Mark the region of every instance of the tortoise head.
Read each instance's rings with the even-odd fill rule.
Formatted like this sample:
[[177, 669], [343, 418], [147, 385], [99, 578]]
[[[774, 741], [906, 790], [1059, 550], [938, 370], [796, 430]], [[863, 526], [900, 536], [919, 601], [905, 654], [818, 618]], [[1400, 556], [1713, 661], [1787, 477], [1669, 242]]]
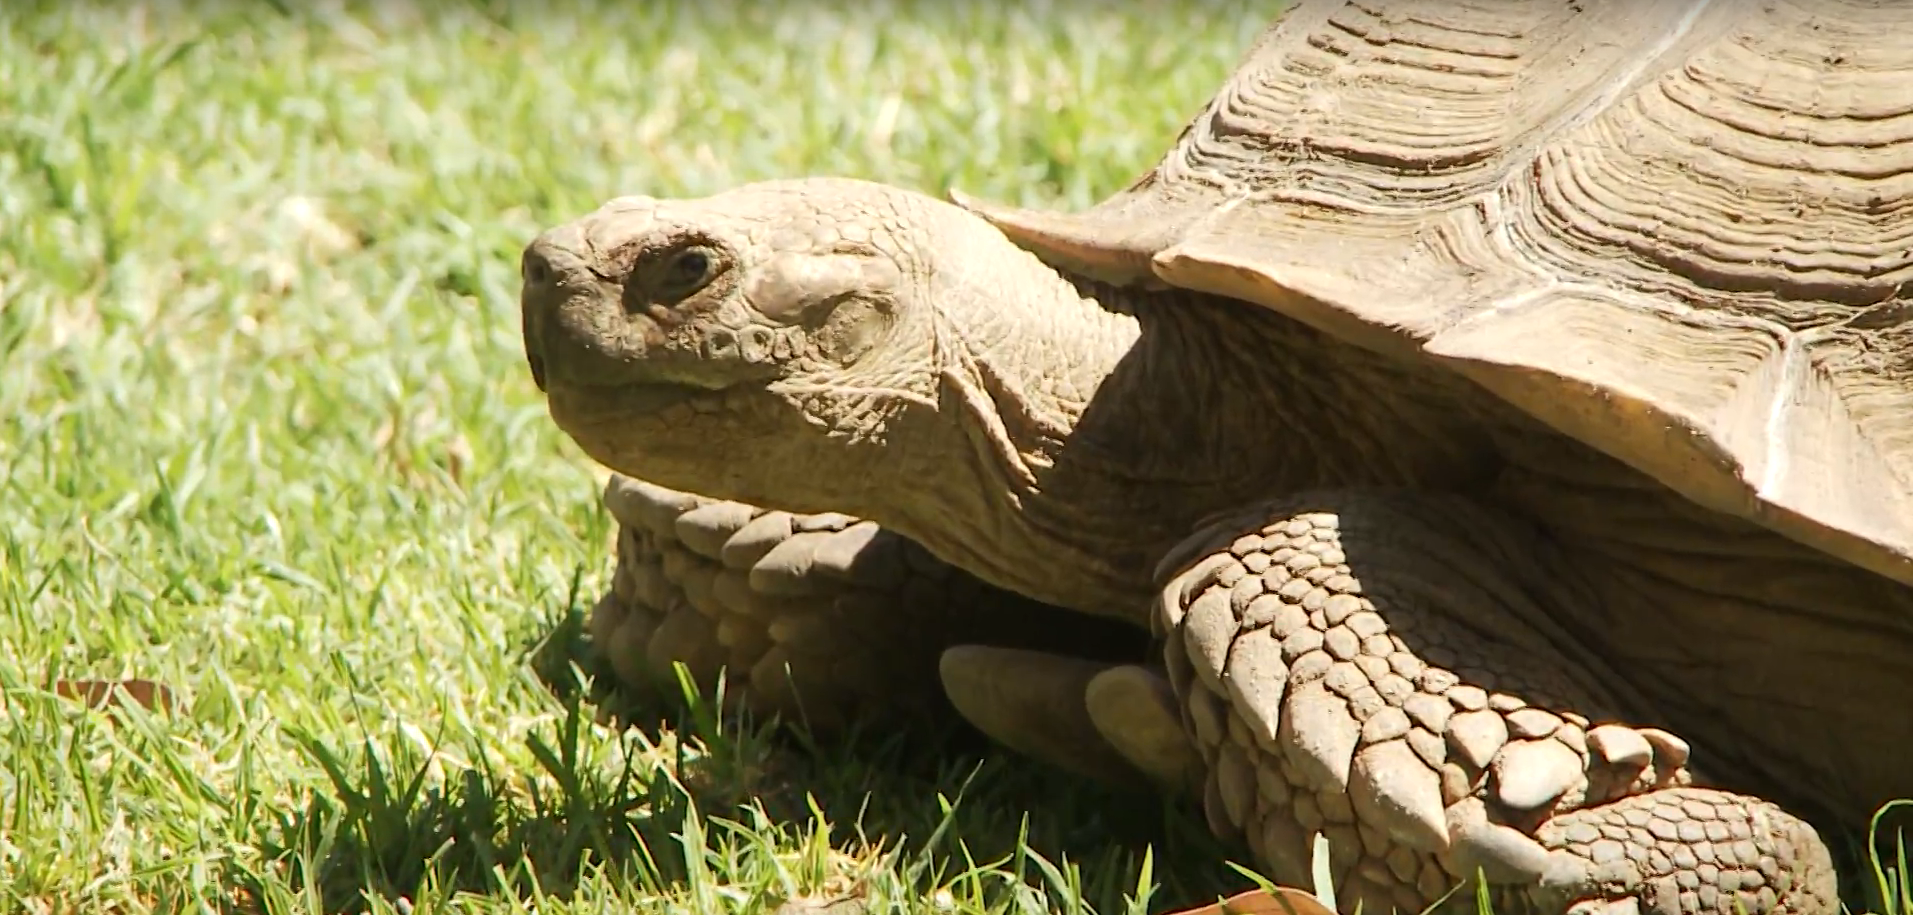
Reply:
[[521, 314], [528, 365], [556, 423], [595, 459], [623, 472], [698, 491], [787, 501], [789, 494], [768, 477], [765, 461], [815, 464], [819, 437], [848, 432], [853, 441], [928, 392], [928, 337], [904, 329], [928, 286], [922, 212], [947, 205], [906, 191], [858, 181], [816, 179], [749, 185], [699, 200], [623, 197], [540, 235], [522, 253]]

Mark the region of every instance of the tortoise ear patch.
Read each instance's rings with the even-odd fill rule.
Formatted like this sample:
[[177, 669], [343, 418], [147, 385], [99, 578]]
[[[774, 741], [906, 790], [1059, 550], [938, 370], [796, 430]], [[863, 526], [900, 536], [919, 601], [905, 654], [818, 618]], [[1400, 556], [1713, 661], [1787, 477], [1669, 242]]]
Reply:
[[902, 282], [902, 272], [892, 260], [877, 256], [841, 254], [782, 253], [757, 266], [747, 284], [745, 294], [752, 308], [773, 321], [786, 325], [818, 323], [823, 318], [819, 312], [854, 296], [880, 303], [895, 301], [895, 291]]

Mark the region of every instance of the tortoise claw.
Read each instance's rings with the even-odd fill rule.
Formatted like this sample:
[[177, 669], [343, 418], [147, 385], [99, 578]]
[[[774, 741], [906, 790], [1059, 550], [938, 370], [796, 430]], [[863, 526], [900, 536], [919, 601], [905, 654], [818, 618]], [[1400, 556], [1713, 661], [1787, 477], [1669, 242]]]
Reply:
[[1090, 718], [1106, 742], [1161, 789], [1176, 792], [1193, 791], [1204, 771], [1202, 760], [1181, 724], [1179, 703], [1165, 675], [1140, 665], [1123, 665], [1108, 668], [1091, 679], [1086, 688], [1084, 699]]
[[1091, 682], [1120, 665], [1036, 651], [977, 645], [959, 645], [943, 651], [938, 668], [945, 691], [955, 709], [989, 738], [1013, 750], [1043, 762], [1115, 787], [1146, 787], [1153, 781], [1103, 736], [1084, 699]]

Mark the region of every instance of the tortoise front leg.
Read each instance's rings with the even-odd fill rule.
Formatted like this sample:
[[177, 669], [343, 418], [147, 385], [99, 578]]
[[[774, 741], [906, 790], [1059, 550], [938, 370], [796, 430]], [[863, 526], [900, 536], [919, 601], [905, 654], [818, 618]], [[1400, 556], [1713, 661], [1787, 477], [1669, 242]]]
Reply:
[[1812, 828], [1761, 799], [1692, 785], [1688, 745], [1665, 730], [1628, 726], [1626, 713], [1647, 708], [1607, 666], [1555, 623], [1565, 619], [1597, 620], [1594, 588], [1536, 530], [1456, 497], [1326, 491], [1251, 507], [1193, 535], [1163, 560], [1156, 616], [1171, 682], [1184, 701], [1183, 719], [1207, 767], [1203, 798], [1213, 827], [1242, 834], [1278, 881], [1307, 885], [1312, 834], [1325, 834], [1343, 909], [1418, 911], [1457, 883], [1482, 873], [1502, 911], [1553, 913], [1799, 913], [1829, 915], [1838, 907], [1830, 856]]
[[912, 542], [870, 522], [838, 514], [800, 515], [678, 492], [627, 477], [612, 476], [602, 498], [619, 525], [614, 585], [592, 611], [587, 628], [620, 682], [640, 690], [673, 689], [672, 661], [683, 662], [702, 689], [711, 690], [721, 669], [727, 672], [727, 705], [805, 722], [818, 732], [831, 732], [857, 721], [873, 722], [951, 713], [938, 678], [938, 655], [953, 644], [978, 643], [1027, 648], [1065, 648], [1093, 657], [1139, 657], [1146, 649], [1147, 633], [1051, 607], [993, 587], [940, 561]]

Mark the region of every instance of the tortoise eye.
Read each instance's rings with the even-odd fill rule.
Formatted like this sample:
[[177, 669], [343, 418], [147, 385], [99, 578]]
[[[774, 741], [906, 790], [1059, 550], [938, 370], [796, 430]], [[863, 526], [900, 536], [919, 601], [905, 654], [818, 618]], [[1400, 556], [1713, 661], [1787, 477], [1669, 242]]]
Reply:
[[705, 246], [686, 247], [674, 253], [661, 265], [656, 282], [655, 293], [660, 302], [673, 302], [694, 294], [710, 283], [716, 277], [719, 260], [715, 252]]

